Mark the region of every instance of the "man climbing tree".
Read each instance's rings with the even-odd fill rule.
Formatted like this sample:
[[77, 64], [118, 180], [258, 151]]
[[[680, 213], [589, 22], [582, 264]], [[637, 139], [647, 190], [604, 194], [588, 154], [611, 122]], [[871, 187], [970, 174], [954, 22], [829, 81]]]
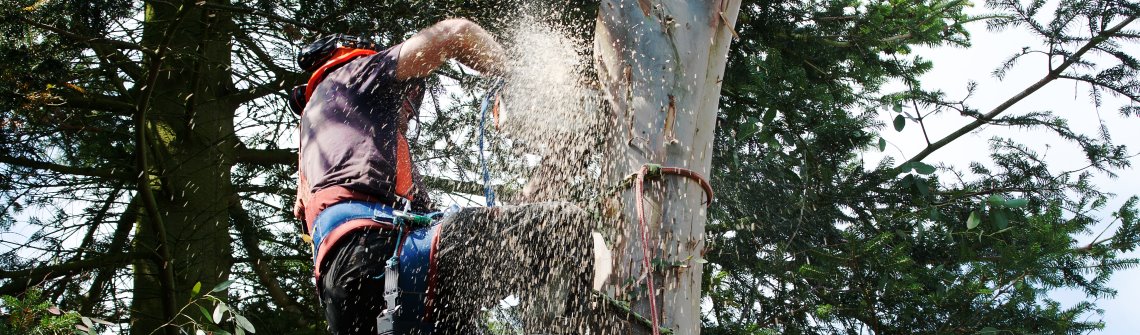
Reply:
[[[584, 242], [588, 233], [584, 211], [570, 205], [546, 203], [514, 207], [470, 208], [449, 216], [437, 225], [411, 233], [412, 221], [424, 221], [408, 212], [427, 213], [433, 206], [413, 167], [405, 132], [422, 99], [424, 77], [452, 58], [488, 76], [503, 73], [504, 51], [487, 31], [468, 20], [452, 19], [435, 24], [400, 44], [379, 51], [366, 39], [336, 35], [320, 38], [299, 53], [298, 64], [312, 75], [307, 84], [294, 89], [292, 107], [300, 116], [300, 180], [295, 215], [303, 220], [314, 245], [315, 277], [330, 329], [335, 334], [376, 334], [433, 333], [469, 333], [481, 320], [479, 310], [512, 293], [524, 294], [530, 289], [540, 289], [547, 283], [572, 286], [573, 297], [587, 293], [589, 269]], [[570, 278], [554, 278], [567, 273]]]

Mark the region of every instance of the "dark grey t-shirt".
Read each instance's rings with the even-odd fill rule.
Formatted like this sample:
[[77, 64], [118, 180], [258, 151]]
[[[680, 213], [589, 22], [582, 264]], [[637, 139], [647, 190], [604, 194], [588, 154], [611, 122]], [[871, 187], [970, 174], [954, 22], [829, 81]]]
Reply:
[[[400, 108], [404, 105], [416, 112], [422, 100], [423, 79], [400, 81], [395, 78], [400, 46], [396, 45], [373, 55], [356, 58], [332, 70], [314, 89], [301, 117], [300, 138], [301, 169], [313, 192], [333, 186], [341, 186], [370, 195], [388, 203], [395, 202], [396, 154]], [[430, 207], [430, 201], [420, 182], [419, 174], [414, 171], [414, 207], [422, 210]]]

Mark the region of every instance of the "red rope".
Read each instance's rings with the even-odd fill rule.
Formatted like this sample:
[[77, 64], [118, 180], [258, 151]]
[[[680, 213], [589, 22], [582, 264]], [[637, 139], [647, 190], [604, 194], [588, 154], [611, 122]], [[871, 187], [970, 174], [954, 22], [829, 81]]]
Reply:
[[648, 226], [645, 219], [643, 202], [644, 192], [644, 179], [652, 173], [656, 176], [667, 174], [682, 176], [695, 181], [705, 190], [707, 198], [706, 206], [711, 204], [714, 194], [711, 186], [707, 180], [697, 172], [688, 169], [675, 167], [663, 167], [653, 164], [644, 164], [636, 175], [635, 190], [635, 203], [641, 235], [643, 258], [643, 265], [645, 269], [649, 294], [651, 318], [652, 322], [652, 335], [659, 335], [659, 325], [655, 294], [655, 290], [650, 261], [652, 255], [649, 247]]

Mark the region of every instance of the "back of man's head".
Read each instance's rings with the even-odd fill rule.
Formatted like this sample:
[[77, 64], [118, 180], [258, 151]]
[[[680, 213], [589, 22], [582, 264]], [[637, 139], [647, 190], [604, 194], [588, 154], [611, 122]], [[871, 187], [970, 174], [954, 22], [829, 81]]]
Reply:
[[319, 68], [332, 57], [336, 52], [342, 48], [359, 49], [370, 49], [375, 50], [378, 46], [368, 38], [353, 36], [342, 34], [333, 34], [320, 37], [300, 50], [297, 56], [297, 61], [300, 68], [306, 72], [313, 72]]

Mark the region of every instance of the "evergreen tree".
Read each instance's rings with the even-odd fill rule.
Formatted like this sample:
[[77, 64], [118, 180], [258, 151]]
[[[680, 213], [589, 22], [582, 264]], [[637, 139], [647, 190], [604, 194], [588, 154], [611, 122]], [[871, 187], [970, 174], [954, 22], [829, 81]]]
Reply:
[[[1106, 93], [1140, 101], [1136, 72], [1140, 64], [1121, 48], [1137, 40], [1138, 3], [1130, 0], [989, 1], [993, 15], [974, 17], [962, 13], [967, 1], [744, 1], [736, 25], [718, 114], [712, 177], [718, 196], [710, 212], [703, 293], [712, 302], [702, 328], [708, 334], [778, 333], [956, 333], [997, 332], [1083, 333], [1100, 326], [1084, 320], [1097, 309], [1092, 301], [1067, 309], [1045, 298], [1051, 288], [1079, 288], [1095, 299], [1115, 292], [1105, 284], [1113, 272], [1136, 264], [1120, 254], [1134, 249], [1139, 238], [1134, 199], [1114, 211], [1117, 230], [1089, 244], [1076, 245], [1072, 238], [1099, 222], [1090, 212], [1103, 209], [1107, 196], [1090, 181], [1093, 175], [1114, 173], [1130, 166], [1130, 153], [1107, 134], [1080, 134], [1069, 129], [1063, 119], [1048, 113], [1008, 115], [1009, 106], [1033, 104], [1026, 96], [1049, 83], [1077, 81], [1098, 97]], [[150, 334], [153, 330], [238, 329], [243, 318], [264, 334], [321, 333], [323, 315], [313, 293], [309, 251], [290, 212], [296, 156], [290, 137], [298, 120], [284, 107], [283, 90], [305, 80], [293, 63], [295, 47], [319, 34], [334, 32], [367, 35], [387, 45], [449, 15], [470, 17], [497, 32], [508, 24], [495, 18], [518, 14], [510, 1], [251, 1], [3, 0], [0, 7], [0, 223], [0, 296], [39, 291], [60, 308], [109, 321], [125, 333]], [[1011, 57], [1050, 57], [1054, 66], [1034, 85], [1002, 105], [984, 111], [925, 88], [917, 78], [933, 65], [910, 53], [914, 45], [969, 47], [966, 22], [1034, 32], [1042, 46]], [[1082, 147], [1091, 169], [1058, 174], [1016, 138], [996, 138], [982, 163], [928, 162], [929, 154], [983, 125], [1045, 129]], [[428, 108], [415, 154], [441, 169], [474, 171], [475, 159], [464, 146], [433, 146], [454, 136], [474, 136], [475, 109], [469, 96]], [[913, 157], [865, 168], [857, 154], [881, 146], [878, 132], [921, 125], [931, 110], [957, 112], [975, 122]], [[566, 13], [558, 18], [590, 39], [598, 10], [594, 2], [548, 1], [547, 6]], [[461, 69], [444, 69], [432, 82], [434, 96], [449, 99], [439, 85], [454, 82], [472, 90], [477, 83]], [[428, 182], [444, 190], [467, 191], [470, 180], [445, 181], [436, 176]], [[900, 116], [886, 128], [874, 120], [883, 112]], [[884, 83], [902, 81], [909, 90], [886, 93]], [[224, 321], [212, 316], [220, 302], [229, 307]], [[1136, 116], [1135, 106], [1120, 112]]]

